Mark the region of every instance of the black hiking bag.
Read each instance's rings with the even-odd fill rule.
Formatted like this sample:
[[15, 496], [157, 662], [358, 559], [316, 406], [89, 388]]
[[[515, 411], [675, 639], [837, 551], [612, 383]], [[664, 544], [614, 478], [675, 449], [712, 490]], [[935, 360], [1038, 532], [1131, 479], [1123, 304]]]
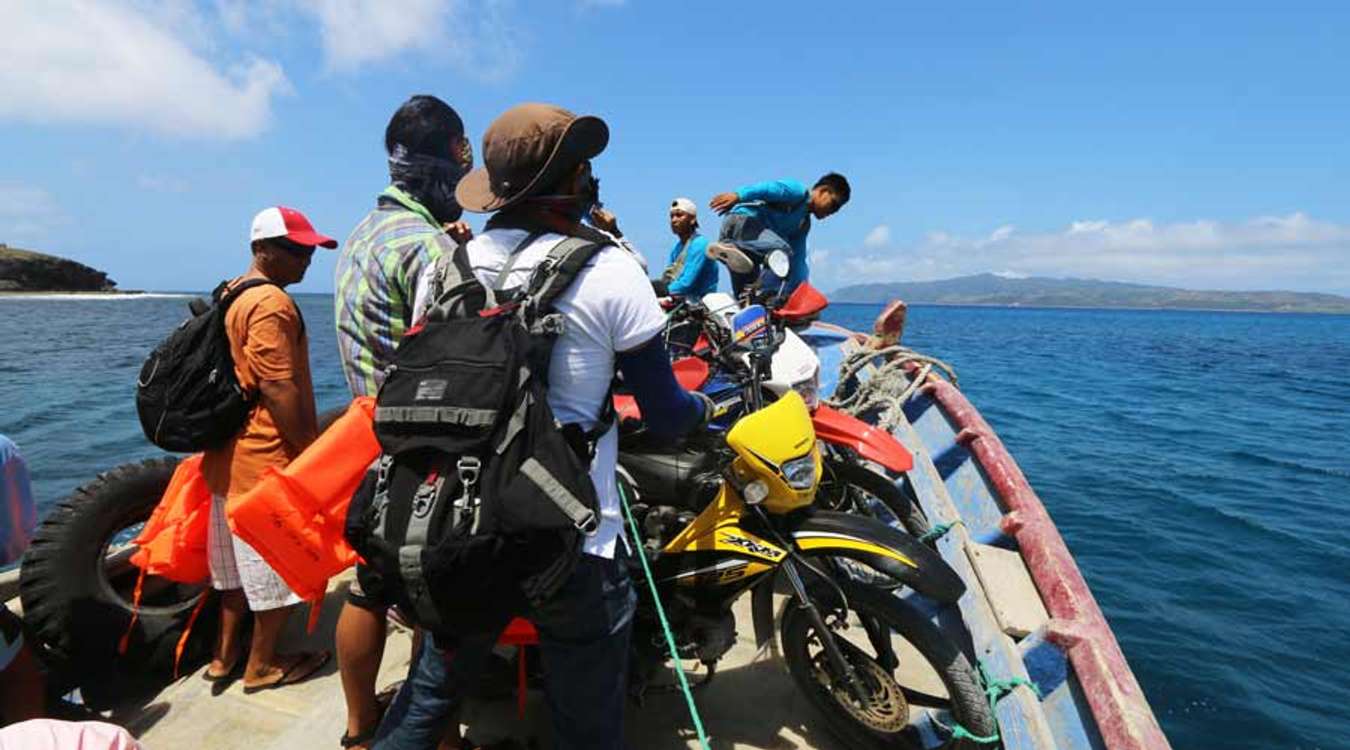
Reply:
[[250, 278], [226, 292], [226, 284], [222, 282], [211, 294], [211, 304], [196, 298], [189, 306], [193, 316], [182, 323], [155, 349], [142, 366], [137, 382], [136, 401], [137, 411], [145, 436], [161, 449], [177, 452], [196, 452], [219, 447], [235, 436], [244, 425], [256, 399], [256, 395], [246, 393], [238, 382], [225, 325], [225, 315], [233, 301], [248, 289], [273, 282]]
[[567, 238], [552, 249], [520, 289], [504, 292], [488, 288], [475, 278], [462, 245], [438, 262], [430, 313], [401, 340], [376, 401], [375, 432], [383, 451], [352, 500], [347, 520], [346, 537], [380, 581], [384, 598], [430, 632], [455, 635], [499, 628], [528, 605], [546, 600], [568, 580], [581, 554], [584, 538], [599, 528], [598, 500], [588, 472], [595, 438], [609, 425], [607, 417], [587, 435], [577, 425], [559, 426], [547, 402], [547, 374], [553, 344], [564, 322], [551, 304], [604, 244], [589, 239]]

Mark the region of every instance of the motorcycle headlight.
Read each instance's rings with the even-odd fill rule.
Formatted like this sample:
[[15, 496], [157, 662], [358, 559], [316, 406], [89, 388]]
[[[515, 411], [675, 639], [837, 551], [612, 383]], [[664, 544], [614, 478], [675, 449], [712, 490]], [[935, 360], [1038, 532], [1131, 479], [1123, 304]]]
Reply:
[[743, 496], [747, 504], [752, 505], [757, 505], [763, 502], [767, 498], [770, 493], [768, 485], [763, 480], [756, 480], [746, 485], [743, 491]]
[[815, 480], [815, 460], [814, 455], [809, 454], [806, 456], [785, 462], [781, 468], [784, 477], [788, 485], [795, 490], [807, 490], [814, 486]]
[[818, 364], [814, 369], [810, 377], [793, 383], [792, 387], [802, 398], [809, 410], [813, 411], [819, 406], [820, 374], [820, 370]]

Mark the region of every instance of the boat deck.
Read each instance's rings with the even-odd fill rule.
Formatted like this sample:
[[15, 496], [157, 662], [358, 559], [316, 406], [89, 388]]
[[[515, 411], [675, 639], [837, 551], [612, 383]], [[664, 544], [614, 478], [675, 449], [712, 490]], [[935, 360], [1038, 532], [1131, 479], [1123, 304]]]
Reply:
[[[112, 719], [136, 733], [148, 750], [191, 748], [198, 750], [292, 750], [296, 748], [335, 747], [345, 725], [345, 710], [335, 661], [330, 661], [317, 677], [296, 685], [245, 695], [238, 680], [219, 696], [211, 695], [212, 685], [201, 678], [203, 667], [164, 688], [157, 695], [117, 708]], [[772, 654], [757, 655], [750, 630], [749, 597], [738, 604], [739, 642], [720, 664], [715, 680], [695, 695], [712, 747], [721, 750], [745, 749], [780, 750], [844, 750], [844, 746], [827, 733], [823, 721], [795, 688], [781, 661]], [[479, 743], [510, 737], [548, 747], [549, 724], [542, 691], [529, 690], [524, 721], [517, 718], [515, 697], [494, 701], [470, 700], [461, 718], [464, 730]], [[628, 704], [626, 733], [630, 747], [657, 750], [700, 747], [681, 694], [674, 692], [649, 694], [642, 706]], [[282, 639], [282, 649], [332, 649], [332, 635], [346, 583], [341, 581], [327, 596], [318, 626], [312, 635], [305, 634], [303, 612], [293, 617]], [[382, 687], [402, 679], [407, 670], [411, 643], [409, 631], [392, 627], [378, 684]]]

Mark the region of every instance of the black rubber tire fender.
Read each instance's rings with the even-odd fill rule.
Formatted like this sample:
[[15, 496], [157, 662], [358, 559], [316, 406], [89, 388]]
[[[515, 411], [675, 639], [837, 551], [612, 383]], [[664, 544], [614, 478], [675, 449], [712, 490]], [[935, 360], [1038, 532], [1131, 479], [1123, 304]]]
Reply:
[[[163, 457], [120, 466], [102, 473], [55, 505], [39, 525], [20, 569], [20, 594], [26, 622], [42, 647], [49, 664], [85, 689], [87, 702], [98, 686], [107, 686], [109, 672], [170, 675], [177, 642], [205, 586], [189, 587], [150, 577], [125, 656], [118, 654], [118, 645], [132, 621], [131, 587], [138, 572], [131, 564], [108, 565], [107, 552], [115, 534], [148, 519], [164, 493], [179, 459]], [[183, 663], [196, 662], [214, 636], [218, 618], [213, 606], [206, 606], [197, 618]]]
[[[842, 586], [852, 608], [879, 618], [911, 644], [937, 673], [949, 695], [952, 713], [957, 721], [976, 736], [988, 736], [996, 733], [997, 725], [976, 671], [963, 651], [914, 607], [887, 592], [843, 581]], [[789, 672], [810, 703], [825, 717], [831, 728], [853, 748], [898, 748], [911, 746], [899, 736], [888, 738], [874, 732], [848, 715], [817, 685], [806, 648], [808, 636], [812, 628], [811, 619], [804, 609], [790, 604], [780, 623], [780, 644]], [[980, 745], [962, 740], [943, 747], [972, 750]]]

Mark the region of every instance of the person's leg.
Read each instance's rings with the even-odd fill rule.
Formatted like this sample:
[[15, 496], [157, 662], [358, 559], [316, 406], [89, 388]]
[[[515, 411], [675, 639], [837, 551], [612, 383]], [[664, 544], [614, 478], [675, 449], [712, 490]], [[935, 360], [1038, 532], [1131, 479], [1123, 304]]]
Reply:
[[208, 678], [223, 678], [231, 673], [243, 655], [240, 640], [244, 619], [248, 611], [235, 556], [232, 536], [226, 518], [224, 497], [213, 495], [210, 521], [208, 525], [208, 564], [212, 587], [220, 592], [220, 628], [216, 639], [212, 660], [206, 672]]
[[452, 649], [442, 649], [434, 635], [424, 633], [419, 657], [410, 665], [408, 676], [382, 721], [371, 748], [375, 750], [424, 750], [446, 744], [447, 724], [457, 709], [464, 693], [463, 687], [480, 675], [499, 634], [499, 630], [457, 640]]
[[737, 214], [731, 214], [724, 219], [719, 235], [718, 242], [732, 245], [747, 255], [755, 263], [755, 268], [747, 272], [730, 272], [734, 296], [739, 298], [743, 290], [758, 279], [766, 256], [774, 250], [781, 250], [791, 254], [791, 246], [780, 236], [768, 228], [758, 219], [752, 216]]
[[225, 677], [234, 671], [242, 654], [240, 637], [248, 610], [247, 602], [242, 589], [237, 588], [220, 592], [220, 624], [213, 653], [213, 657], [207, 669], [207, 676], [211, 678]]
[[28, 647], [23, 634], [22, 621], [0, 602], [0, 726], [43, 717], [46, 713], [45, 692], [45, 683], [36, 658]]
[[617, 750], [623, 747], [622, 735], [630, 635], [636, 597], [623, 562], [583, 555], [571, 579], [550, 601], [535, 609], [532, 617], [539, 631], [547, 694], [557, 750]]
[[245, 691], [302, 681], [313, 674], [326, 663], [331, 655], [325, 651], [306, 653], [279, 653], [277, 647], [282, 628], [295, 605], [301, 602], [280, 577], [252, 547], [237, 537], [232, 537], [234, 552], [241, 583], [249, 608], [254, 614], [254, 631], [243, 679]]
[[347, 712], [347, 737], [359, 737], [374, 730], [379, 719], [376, 697], [376, 683], [383, 655], [387, 631], [387, 620], [383, 608], [363, 606], [349, 598], [340, 613], [335, 632], [335, 645]]
[[254, 612], [254, 626], [250, 649], [244, 672], [245, 685], [262, 683], [274, 676], [279, 679], [285, 665], [280, 663], [276, 653], [276, 646], [281, 631], [292, 608], [288, 606]]

